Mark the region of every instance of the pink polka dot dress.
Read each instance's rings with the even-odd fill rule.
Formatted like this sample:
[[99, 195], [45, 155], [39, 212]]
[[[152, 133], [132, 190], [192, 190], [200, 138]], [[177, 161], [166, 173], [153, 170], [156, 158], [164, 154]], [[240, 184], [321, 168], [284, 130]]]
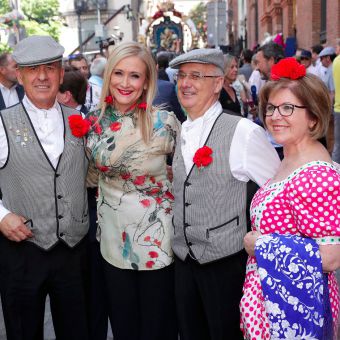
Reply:
[[[304, 165], [295, 171], [283, 181], [269, 184], [269, 180], [255, 195], [251, 205], [252, 230], [256, 230], [264, 234], [278, 233], [283, 234], [294, 234], [315, 239], [318, 244], [340, 244], [340, 172], [331, 163], [315, 161]], [[248, 257], [247, 270], [240, 307], [241, 315], [241, 328], [245, 339], [253, 340], [270, 339], [269, 322], [265, 308], [260, 279], [257, 269], [255, 257]], [[339, 311], [339, 298], [337, 282], [334, 273], [330, 273], [328, 281], [333, 320], [336, 328]]]

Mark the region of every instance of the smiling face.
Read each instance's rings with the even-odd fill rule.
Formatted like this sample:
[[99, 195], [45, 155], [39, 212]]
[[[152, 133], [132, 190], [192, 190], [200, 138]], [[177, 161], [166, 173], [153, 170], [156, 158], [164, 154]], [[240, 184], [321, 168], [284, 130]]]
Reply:
[[37, 107], [43, 109], [48, 109], [52, 107], [56, 99], [57, 94], [59, 90], [59, 86], [63, 80], [64, 70], [61, 66], [61, 62], [54, 62], [52, 63], [35, 66], [18, 67], [17, 72], [17, 77], [20, 84], [24, 86], [25, 93], [32, 103]]
[[[316, 123], [310, 118], [306, 109], [302, 108], [296, 108], [296, 106], [291, 116], [281, 116], [276, 108], [273, 115], [265, 118], [266, 125], [269, 131], [273, 136], [276, 142], [283, 145], [285, 147], [288, 145], [296, 145], [312, 139], [310, 135], [310, 130]], [[276, 106], [286, 103], [303, 106], [303, 103], [288, 89], [284, 88], [271, 93], [267, 103]]]
[[217, 77], [208, 77], [200, 79], [191, 79], [187, 76], [183, 79], [178, 79], [178, 99], [183, 107], [189, 115], [192, 120], [203, 115], [217, 100], [223, 84], [223, 76], [216, 66], [210, 64], [190, 63], [180, 65], [180, 72], [187, 74], [200, 73], [204, 75], [220, 75]]
[[112, 71], [109, 85], [110, 93], [114, 99], [116, 109], [121, 112], [126, 112], [130, 107], [136, 103], [143, 94], [143, 90], [147, 90], [147, 69], [145, 63], [137, 56], [130, 56], [132, 57], [127, 57], [118, 62]]

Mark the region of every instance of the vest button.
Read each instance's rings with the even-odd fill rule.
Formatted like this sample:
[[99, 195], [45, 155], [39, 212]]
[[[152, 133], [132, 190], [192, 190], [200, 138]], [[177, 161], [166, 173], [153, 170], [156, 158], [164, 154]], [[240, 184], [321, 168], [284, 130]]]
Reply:
[[189, 227], [190, 225], [191, 224], [185, 223], [184, 222], [184, 227]]
[[62, 231], [59, 236], [62, 237], [65, 235]]
[[59, 174], [54, 175], [57, 177], [58, 177], [61, 175]]
[[191, 247], [193, 245], [192, 242], [188, 242], [188, 246]]
[[58, 215], [58, 219], [62, 219], [64, 217], [62, 215]]
[[58, 195], [57, 198], [60, 199], [64, 196], [61, 195]]
[[191, 203], [187, 202], [185, 204], [186, 208], [187, 207], [191, 205]]
[[186, 182], [185, 185], [186, 187], [187, 185], [187, 187], [191, 185], [191, 183], [190, 182]]

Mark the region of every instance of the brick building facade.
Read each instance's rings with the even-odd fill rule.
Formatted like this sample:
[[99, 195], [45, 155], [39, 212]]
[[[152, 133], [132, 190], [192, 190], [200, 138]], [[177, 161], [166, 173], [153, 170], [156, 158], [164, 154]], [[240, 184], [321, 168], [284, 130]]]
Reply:
[[265, 33], [272, 35], [279, 33], [283, 33], [284, 40], [288, 37], [295, 37], [299, 48], [304, 48], [309, 49], [312, 45], [321, 43], [326, 46], [331, 45], [336, 46], [336, 39], [340, 37], [340, 0], [311, 0], [307, 1], [295, 0], [249, 0], [247, 3], [247, 47], [251, 48], [265, 39]]

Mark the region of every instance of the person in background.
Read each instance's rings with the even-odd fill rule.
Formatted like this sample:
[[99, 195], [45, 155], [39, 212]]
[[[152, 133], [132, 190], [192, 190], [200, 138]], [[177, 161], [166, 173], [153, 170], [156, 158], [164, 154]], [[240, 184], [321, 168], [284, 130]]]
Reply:
[[156, 61], [157, 63], [158, 79], [169, 81], [169, 77], [166, 71], [169, 65], [169, 59], [168, 52], [159, 52], [156, 57], [157, 61]]
[[241, 339], [241, 332], [239, 328], [239, 305], [245, 273], [246, 254], [243, 249], [242, 241], [247, 229], [246, 207], [247, 183], [251, 178], [261, 185], [274, 174], [279, 165], [279, 159], [275, 151], [267, 140], [262, 128], [247, 119], [224, 113], [221, 105], [218, 100], [224, 81], [224, 58], [221, 50], [211, 49], [196, 49], [182, 55], [171, 61], [169, 66], [179, 70], [177, 74], [178, 93], [179, 101], [188, 114], [187, 119], [182, 125], [180, 143], [176, 148], [173, 163], [174, 204], [172, 246], [175, 253], [175, 273], [176, 299], [181, 339], [190, 340], [218, 340]]
[[335, 167], [326, 149], [318, 140], [326, 131], [330, 120], [331, 105], [326, 88], [319, 78], [306, 72], [305, 67], [292, 58], [285, 58], [271, 68], [271, 79], [262, 89], [260, 95], [260, 113], [266, 126], [277, 142], [284, 146], [284, 157], [276, 174], [262, 186], [253, 199], [251, 207], [252, 231], [245, 236], [244, 243], [249, 256], [247, 264], [247, 273], [240, 306], [241, 312], [241, 328], [246, 339], [278, 339], [285, 338], [298, 339], [307, 336], [313, 339], [332, 339], [338, 321], [339, 303], [337, 283], [333, 271], [340, 267], [340, 212], [339, 194], [340, 172]]
[[65, 66], [65, 72], [62, 84], [59, 87], [59, 91], [57, 97], [58, 102], [64, 105], [75, 109], [81, 112], [85, 115], [88, 113], [87, 109], [84, 104], [85, 104], [87, 87], [87, 79], [83, 75], [77, 68], [70, 66]]
[[[319, 57], [323, 66], [324, 73], [321, 75], [321, 79], [327, 87], [331, 102], [333, 105], [335, 91], [333, 75], [333, 61], [336, 56], [335, 49], [332, 47], [326, 47], [320, 52]], [[331, 117], [326, 137], [327, 148], [331, 155], [332, 154], [334, 143], [334, 117], [332, 114]]]
[[59, 104], [56, 98], [64, 73], [62, 65], [63, 47], [49, 36], [37, 36], [33, 35], [20, 41], [14, 48], [13, 57], [18, 66], [17, 77], [26, 92], [22, 102], [1, 111], [0, 138], [0, 180], [3, 197], [0, 203], [0, 271], [1, 275], [0, 290], [7, 336], [8, 340], [43, 340], [44, 313], [46, 297], [49, 294], [53, 321], [56, 338], [62, 340], [76, 339], [88, 340], [86, 289], [87, 268], [86, 263], [86, 235], [88, 231], [88, 211], [85, 184], [88, 167], [88, 161], [85, 154], [84, 141], [74, 135], [68, 121], [71, 116], [81, 117], [79, 112]]
[[314, 67], [315, 68], [310, 70], [312, 71], [311, 73], [321, 78], [325, 71], [320, 59], [319, 56], [324, 47], [322, 45], [318, 44], [317, 45], [313, 45], [311, 48], [312, 58], [312, 64]]
[[180, 125], [174, 114], [157, 108], [152, 105], [156, 91], [157, 72], [155, 63], [148, 49], [137, 42], [117, 44], [110, 55], [106, 68], [99, 110], [89, 114], [87, 120], [93, 124], [87, 139], [87, 147], [91, 164], [88, 180], [91, 185], [98, 184], [99, 192], [97, 205], [98, 213], [98, 234], [103, 261], [109, 316], [115, 340], [178, 340], [178, 333], [174, 294], [174, 267], [170, 239], [172, 232], [172, 205], [173, 201], [172, 186], [167, 176], [166, 157], [173, 154]]
[[[282, 59], [284, 58], [284, 51], [282, 47], [276, 43], [270, 42], [260, 47], [257, 52], [258, 68], [262, 78], [267, 81], [271, 78], [271, 68]], [[281, 160], [283, 159], [283, 147], [275, 142], [269, 131], [267, 131], [267, 135], [269, 140], [276, 150]]]
[[219, 100], [224, 110], [232, 111], [234, 113], [241, 116], [241, 106], [239, 101], [235, 90], [232, 85], [237, 78], [238, 71], [237, 60], [235, 56], [228, 54], [224, 56], [224, 80], [223, 87], [220, 93]]
[[[77, 55], [73, 55], [69, 56], [69, 65], [77, 68], [84, 76], [87, 80], [90, 76], [90, 71], [89, 67], [88, 62], [85, 56], [81, 54], [75, 54]], [[89, 83], [88, 86], [86, 94], [86, 100], [85, 105], [87, 109], [89, 112], [95, 110], [99, 102], [99, 97], [94, 94], [94, 92], [93, 88]]]
[[312, 63], [312, 55], [310, 51], [306, 50], [302, 50], [301, 52], [300, 59], [300, 63], [305, 66], [307, 73], [315, 74], [316, 70], [315, 71], [315, 67]]
[[333, 76], [335, 88], [334, 107], [334, 146], [332, 155], [332, 159], [336, 162], [340, 164], [340, 39], [337, 40], [336, 52], [337, 56], [333, 62]]
[[15, 61], [10, 53], [4, 53], [0, 55], [0, 110], [4, 109], [8, 107], [16, 104], [21, 101], [24, 95], [24, 91], [22, 86], [18, 84], [16, 74], [16, 69], [17, 65]]
[[244, 75], [246, 81], [248, 82], [251, 75], [253, 71], [251, 64], [253, 55], [252, 51], [248, 49], [242, 51], [241, 57], [243, 64], [240, 68], [239, 67], [238, 73]]
[[103, 77], [105, 69], [105, 67], [107, 63], [107, 59], [104, 57], [96, 57], [92, 62], [90, 68], [91, 75], [89, 79], [89, 84], [94, 88], [94, 92], [98, 99], [98, 101], [101, 95], [101, 89], [103, 85]]

